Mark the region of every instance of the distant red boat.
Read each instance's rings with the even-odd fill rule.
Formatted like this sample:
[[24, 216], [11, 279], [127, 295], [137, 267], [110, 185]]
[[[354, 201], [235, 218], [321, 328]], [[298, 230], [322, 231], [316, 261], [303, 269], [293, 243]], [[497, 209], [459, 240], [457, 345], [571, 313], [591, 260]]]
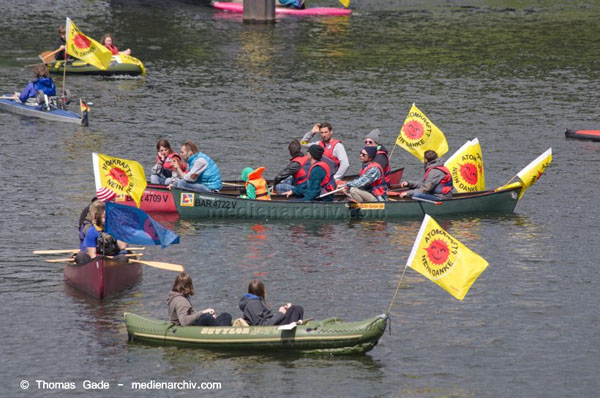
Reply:
[[142, 273], [141, 264], [137, 263], [115, 261], [115, 260], [105, 257], [97, 257], [88, 263], [81, 265], [70, 263], [66, 264], [64, 270], [64, 278], [66, 283], [99, 299], [104, 298], [122, 291], [133, 285], [142, 278]]
[[569, 138], [585, 140], [600, 141], [600, 130], [572, 130], [566, 129], [565, 134], [566, 138]]
[[[141, 202], [140, 209], [148, 213], [162, 213], [166, 216], [169, 213], [178, 213], [174, 202], [172, 193], [166, 185], [152, 184], [148, 183], [146, 188], [141, 198]], [[219, 193], [226, 195], [233, 195], [237, 196], [241, 194], [244, 187], [244, 182], [240, 180], [223, 181], [223, 187]], [[391, 187], [396, 187], [400, 184], [404, 168], [399, 168], [391, 171], [390, 180]], [[132, 206], [136, 206], [135, 202], [130, 196], [124, 195], [117, 195], [115, 199], [116, 203]], [[357, 177], [357, 175], [350, 175], [344, 178], [347, 182]], [[267, 184], [272, 186], [272, 179]], [[176, 221], [167, 218], [166, 221]]]

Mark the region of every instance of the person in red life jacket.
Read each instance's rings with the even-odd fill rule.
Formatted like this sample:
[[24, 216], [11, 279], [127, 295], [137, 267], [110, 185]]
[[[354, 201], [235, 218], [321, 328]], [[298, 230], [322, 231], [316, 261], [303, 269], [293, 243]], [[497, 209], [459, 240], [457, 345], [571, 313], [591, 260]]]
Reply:
[[106, 33], [108, 34], [103, 35], [101, 39], [101, 44], [111, 51], [112, 55], [116, 55], [121, 54], [130, 55], [132, 50], [128, 49], [123, 51], [119, 51], [118, 47], [114, 44], [114, 40], [112, 34], [110, 33]]
[[296, 186], [302, 184], [306, 179], [308, 175], [308, 171], [311, 165], [308, 156], [303, 154], [301, 150], [301, 143], [296, 139], [292, 140], [288, 146], [289, 153], [291, 157], [290, 161], [286, 167], [275, 176], [273, 183], [276, 192], [281, 193], [291, 190]]
[[317, 198], [323, 194], [334, 190], [335, 188], [333, 177], [332, 166], [333, 162], [329, 163], [324, 159], [324, 149], [318, 145], [311, 145], [308, 150], [308, 154], [311, 164], [306, 181], [290, 190], [284, 193], [288, 197], [293, 194], [302, 198], [298, 201], [311, 201], [315, 200], [332, 201], [334, 195], [329, 195], [319, 199]]
[[373, 146], [365, 146], [360, 153], [360, 158], [362, 165], [359, 177], [347, 183], [345, 191], [346, 195], [356, 202], [368, 202], [383, 201], [387, 200], [387, 185], [384, 178], [384, 172], [380, 164], [374, 161], [377, 152], [377, 148]]
[[366, 146], [373, 146], [377, 148], [377, 152], [375, 157], [373, 160], [379, 164], [382, 168], [384, 172], [384, 177], [385, 181], [388, 186], [390, 185], [390, 174], [389, 157], [387, 149], [382, 145], [380, 143], [380, 129], [374, 129], [366, 136], [364, 142]]
[[156, 143], [157, 153], [156, 162], [151, 171], [150, 182], [153, 184], [169, 185], [172, 181], [174, 166], [174, 162], [179, 162], [184, 173], [187, 170], [182, 158], [179, 154], [173, 151], [168, 140], [162, 138]]
[[453, 186], [451, 173], [444, 165], [443, 159], [439, 158], [436, 152], [432, 150], [427, 150], [424, 154], [424, 161], [425, 173], [422, 181], [402, 181], [401, 187], [411, 189], [401, 193], [399, 197], [407, 197], [418, 198], [437, 201], [441, 199], [448, 199], [452, 198], [452, 192]]
[[[349, 161], [344, 147], [341, 141], [333, 138], [333, 130], [331, 124], [325, 122], [321, 123], [318, 123], [313, 126], [312, 130], [306, 133], [301, 140], [302, 145], [308, 146], [319, 145], [324, 149], [324, 155], [335, 162], [336, 169], [334, 173], [334, 177], [335, 181], [341, 180], [349, 167]], [[319, 141], [309, 142], [318, 132], [321, 138]]]
[[264, 167], [260, 167], [256, 169], [252, 169], [251, 167], [247, 167], [242, 170], [241, 178], [245, 183], [246, 194], [239, 197], [250, 199], [265, 200], [271, 200], [270, 194], [267, 185], [267, 181], [261, 176], [265, 169]]

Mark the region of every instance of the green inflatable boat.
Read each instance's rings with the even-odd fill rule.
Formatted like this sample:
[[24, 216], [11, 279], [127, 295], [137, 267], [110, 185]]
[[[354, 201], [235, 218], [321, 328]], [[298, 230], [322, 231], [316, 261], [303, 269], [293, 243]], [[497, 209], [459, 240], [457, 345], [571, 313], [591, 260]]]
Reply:
[[389, 317], [384, 314], [356, 322], [344, 322], [337, 318], [329, 318], [319, 321], [311, 319], [300, 325], [268, 326], [233, 326], [229, 327], [177, 326], [167, 321], [147, 318], [130, 313], [124, 313], [129, 340], [159, 345], [172, 345], [219, 350], [289, 352], [347, 354], [361, 354], [372, 350], [384, 332]]

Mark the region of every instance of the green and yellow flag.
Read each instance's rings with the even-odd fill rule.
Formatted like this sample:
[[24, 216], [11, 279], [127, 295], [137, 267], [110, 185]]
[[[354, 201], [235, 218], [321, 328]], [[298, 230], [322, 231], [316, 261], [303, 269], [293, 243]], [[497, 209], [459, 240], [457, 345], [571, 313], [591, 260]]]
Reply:
[[408, 259], [407, 265], [437, 284], [453, 296], [459, 300], [463, 300], [471, 286], [478, 277], [488, 266], [488, 262], [480, 256], [469, 249], [443, 229], [435, 220], [426, 214]]
[[70, 18], [67, 18], [66, 27], [66, 51], [69, 55], [101, 69], [106, 70], [110, 64], [112, 55], [108, 49], [99, 43], [85, 35], [77, 28]]
[[483, 161], [481, 147], [477, 137], [474, 140], [468, 141], [447, 160], [444, 164], [450, 171], [452, 176], [454, 189], [458, 192], [473, 192], [485, 190], [485, 178]]
[[535, 184], [541, 177], [552, 161], [552, 148], [550, 148], [515, 175], [520, 179], [520, 182], [512, 182], [512, 178], [508, 183], [501, 187], [496, 189], [497, 190], [507, 189], [519, 184], [523, 186], [519, 195], [519, 199], [522, 197], [527, 188]]
[[103, 187], [107, 188], [117, 194], [132, 196], [138, 207], [140, 207], [141, 198], [147, 184], [145, 174], [143, 168], [138, 162], [130, 160], [111, 157], [103, 154], [93, 153], [93, 164], [96, 189], [99, 190]]
[[440, 158], [449, 150], [448, 145], [445, 137], [441, 130], [437, 127], [413, 104], [396, 140], [397, 145], [405, 149], [421, 161], [423, 161], [425, 150], [434, 150]]

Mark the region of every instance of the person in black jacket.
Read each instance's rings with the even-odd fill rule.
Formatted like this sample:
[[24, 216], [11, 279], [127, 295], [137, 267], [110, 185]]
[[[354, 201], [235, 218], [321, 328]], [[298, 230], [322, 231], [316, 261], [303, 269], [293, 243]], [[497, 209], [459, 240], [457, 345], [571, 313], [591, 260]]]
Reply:
[[293, 139], [288, 146], [288, 150], [291, 157], [289, 163], [283, 170], [276, 175], [273, 181], [273, 186], [276, 192], [280, 193], [288, 191], [305, 180], [310, 166], [310, 162], [301, 150], [302, 147], [298, 139]]
[[302, 307], [288, 303], [280, 307], [278, 313], [273, 313], [267, 305], [265, 301], [266, 288], [263, 282], [255, 279], [250, 282], [248, 288], [248, 293], [243, 296], [240, 300], [239, 307], [243, 312], [243, 317], [250, 326], [260, 326], [283, 325], [298, 321], [303, 319], [304, 311]]

